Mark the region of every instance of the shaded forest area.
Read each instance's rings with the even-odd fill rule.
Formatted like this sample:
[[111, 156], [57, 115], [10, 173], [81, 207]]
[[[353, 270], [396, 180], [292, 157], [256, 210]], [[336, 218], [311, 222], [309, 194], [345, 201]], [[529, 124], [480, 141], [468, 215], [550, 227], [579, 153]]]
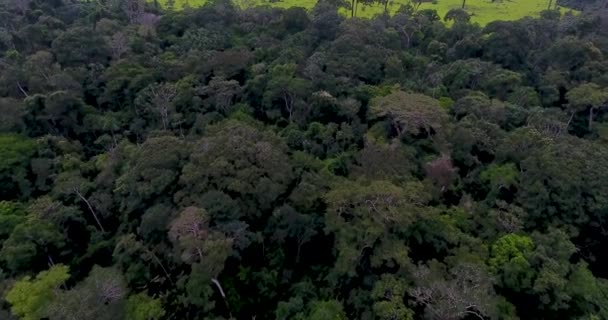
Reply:
[[396, 15], [347, 19], [337, 12], [350, 4], [335, 0], [321, 0], [311, 11], [260, 7], [240, 10], [227, 1], [217, 0], [199, 9], [167, 11], [141, 1], [2, 0], [0, 12], [0, 319], [108, 319], [388, 319], [608, 319], [608, 253], [603, 245], [608, 239], [608, 78], [608, 10], [602, 4], [575, 16], [545, 10], [540, 18], [490, 24], [483, 28], [469, 22], [467, 11], [453, 10], [444, 18], [432, 11], [403, 6]]
[[556, 0], [557, 4], [565, 7], [572, 8], [578, 10], [594, 10], [602, 6], [606, 6], [606, 1], [602, 0]]

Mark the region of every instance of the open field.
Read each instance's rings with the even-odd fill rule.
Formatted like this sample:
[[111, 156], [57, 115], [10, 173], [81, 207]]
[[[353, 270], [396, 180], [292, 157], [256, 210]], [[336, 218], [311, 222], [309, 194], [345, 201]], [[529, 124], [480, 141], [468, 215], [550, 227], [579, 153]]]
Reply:
[[[482, 25], [497, 20], [516, 20], [528, 16], [537, 16], [540, 12], [548, 7], [549, 0], [508, 0], [493, 2], [489, 0], [467, 0], [466, 6], [466, 10], [473, 14], [472, 20]], [[313, 8], [316, 0], [280, 0], [276, 2], [270, 2], [266, 0], [234, 0], [237, 4], [243, 7], [254, 5], [267, 5], [286, 8], [293, 7]], [[426, 3], [422, 4], [421, 9], [436, 9], [442, 18], [450, 9], [456, 8], [460, 8], [462, 4], [462, 0], [438, 0], [436, 4], [430, 3]], [[384, 9], [382, 5], [367, 6], [359, 5], [357, 17], [370, 17], [382, 13]], [[192, 7], [203, 5], [206, 0], [175, 0], [175, 7], [180, 8], [187, 4]], [[391, 13], [396, 11], [401, 5], [409, 2], [409, 0], [394, 0], [389, 3], [389, 9]], [[160, 0], [161, 4], [166, 2], [166, 0]], [[560, 8], [565, 12], [568, 8]]]

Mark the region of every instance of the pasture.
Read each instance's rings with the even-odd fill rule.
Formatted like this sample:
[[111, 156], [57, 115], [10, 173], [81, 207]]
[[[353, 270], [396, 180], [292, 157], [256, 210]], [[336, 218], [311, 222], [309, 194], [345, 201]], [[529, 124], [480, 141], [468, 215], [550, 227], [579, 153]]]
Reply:
[[[490, 22], [497, 20], [516, 20], [528, 16], [538, 16], [541, 11], [547, 9], [549, 4], [549, 0], [500, 0], [493, 2], [490, 0], [467, 0], [466, 5], [466, 10], [472, 14], [472, 20], [482, 25], [486, 25]], [[266, 5], [285, 8], [294, 7], [303, 7], [309, 9], [313, 7], [316, 2], [315, 0], [280, 0], [273, 2], [266, 0], [234, 0], [236, 4], [242, 7], [247, 7], [255, 5]], [[419, 9], [436, 9], [442, 19], [450, 9], [462, 7], [462, 0], [438, 0], [434, 3], [423, 3]], [[358, 7], [357, 17], [371, 17], [375, 15], [380, 14], [384, 11], [384, 7], [381, 5], [366, 6], [361, 4]], [[194, 7], [203, 5], [206, 0], [175, 0], [175, 8], [179, 9], [188, 6]], [[409, 0], [391, 0], [388, 7], [391, 13], [397, 11], [400, 6], [409, 2]], [[166, 4], [167, 0], [158, 0], [162, 5]], [[565, 8], [561, 8], [562, 13], [570, 9]], [[350, 10], [343, 13], [350, 15]]]

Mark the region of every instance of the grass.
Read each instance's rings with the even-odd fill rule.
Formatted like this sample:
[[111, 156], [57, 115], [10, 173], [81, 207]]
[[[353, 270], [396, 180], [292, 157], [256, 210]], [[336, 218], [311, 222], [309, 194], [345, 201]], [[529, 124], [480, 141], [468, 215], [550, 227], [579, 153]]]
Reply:
[[[537, 17], [541, 11], [547, 9], [549, 0], [499, 0], [495, 2], [491, 2], [491, 0], [467, 0], [465, 9], [472, 14], [472, 21], [476, 22], [483, 26], [495, 20], [516, 20], [528, 16]], [[234, 0], [240, 7], [247, 7], [253, 5], [267, 5], [284, 8], [295, 7], [303, 7], [309, 9], [313, 7], [316, 1], [314, 0], [280, 0], [275, 2], [271, 2], [267, 0]], [[462, 7], [462, 0], [437, 0], [436, 3], [423, 3], [419, 9], [436, 9], [442, 19], [450, 9]], [[359, 4], [357, 17], [371, 17], [375, 15], [380, 14], [384, 11], [384, 7], [380, 5], [364, 6]], [[179, 9], [186, 5], [194, 7], [203, 5], [207, 0], [175, 0], [175, 7]], [[409, 0], [392, 0], [389, 4], [389, 12], [394, 13], [401, 5], [409, 2]], [[559, 8], [564, 12], [570, 10], [566, 8]], [[167, 0], [159, 0], [161, 4], [166, 3]], [[350, 11], [346, 11], [344, 13], [350, 15]]]

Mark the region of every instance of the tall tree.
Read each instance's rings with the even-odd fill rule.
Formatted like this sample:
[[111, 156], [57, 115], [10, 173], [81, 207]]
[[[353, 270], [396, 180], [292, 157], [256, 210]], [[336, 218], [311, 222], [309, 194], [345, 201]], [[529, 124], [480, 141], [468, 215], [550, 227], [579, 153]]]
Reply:
[[177, 94], [177, 89], [174, 84], [166, 83], [154, 84], [149, 86], [141, 92], [136, 101], [137, 104], [146, 112], [158, 118], [163, 130], [168, 130], [175, 115], [175, 107], [173, 104]]
[[231, 120], [209, 129], [209, 134], [198, 141], [194, 152], [182, 172], [180, 183], [184, 189], [175, 195], [186, 205], [198, 204], [201, 195], [212, 190], [219, 190], [232, 195], [238, 200], [242, 210], [252, 218], [261, 214], [272, 208], [277, 198], [285, 192], [292, 179], [292, 170], [285, 152], [286, 146], [275, 134], [241, 122]]
[[585, 83], [570, 90], [567, 94], [567, 99], [568, 97], [570, 107], [573, 112], [588, 110], [588, 130], [591, 131], [592, 129], [593, 116], [594, 110], [602, 106], [608, 99], [608, 91], [593, 83]]
[[207, 265], [211, 276], [216, 277], [222, 269], [224, 260], [229, 256], [232, 245], [232, 239], [226, 238], [222, 233], [209, 229], [209, 218], [206, 211], [202, 209], [193, 207], [188, 207], [181, 212], [176, 219], [171, 222], [169, 232], [169, 237], [179, 251], [181, 259], [185, 262], [190, 263], [198, 262]]

